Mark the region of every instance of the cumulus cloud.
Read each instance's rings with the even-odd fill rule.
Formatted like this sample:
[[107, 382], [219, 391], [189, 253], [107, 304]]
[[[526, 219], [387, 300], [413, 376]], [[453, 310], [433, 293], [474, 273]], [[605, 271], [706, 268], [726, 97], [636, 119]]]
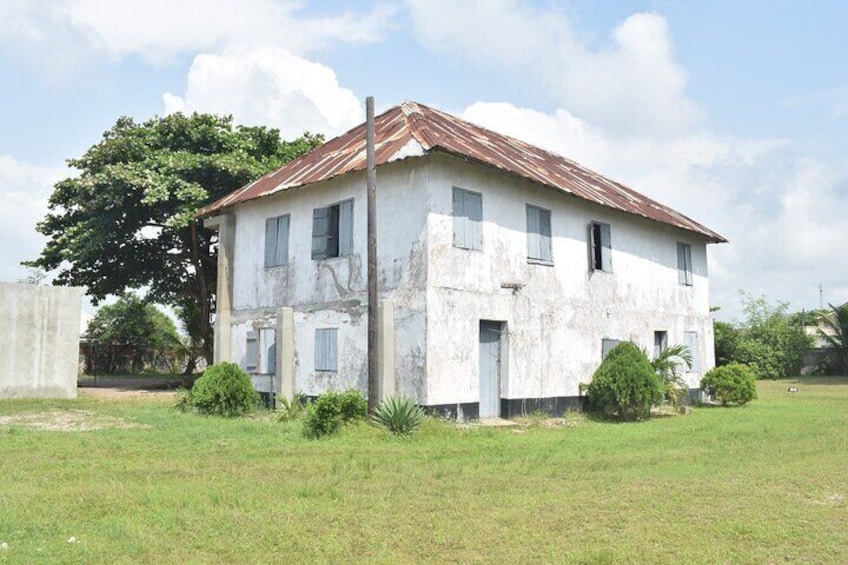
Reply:
[[213, 2], [201, 0], [52, 0], [33, 2], [29, 0], [5, 0], [0, 5], [0, 46], [53, 72], [62, 68], [54, 59], [59, 58], [62, 64], [72, 66], [92, 56], [114, 61], [133, 55], [149, 63], [168, 64], [178, 55], [217, 50], [227, 45], [263, 43], [284, 46], [291, 51], [302, 54], [338, 43], [366, 43], [378, 40], [391, 24], [395, 9], [389, 5], [378, 5], [365, 15], [349, 12], [331, 16], [307, 16], [300, 13], [303, 6], [301, 2], [270, 0], [221, 0]]
[[301, 58], [283, 48], [267, 47], [232, 47], [219, 54], [202, 54], [195, 57], [188, 76], [186, 92], [181, 97], [168, 92], [163, 97], [166, 113], [178, 111], [197, 111], [230, 114], [240, 123], [265, 124], [279, 128], [284, 138], [296, 137], [306, 131], [335, 135], [362, 121], [364, 115], [359, 100], [351, 91], [340, 86], [334, 71], [325, 65]]
[[558, 102], [579, 117], [610, 130], [640, 134], [669, 135], [684, 131], [699, 121], [703, 110], [685, 94], [686, 73], [674, 59], [673, 45], [666, 20], [658, 14], [638, 13], [630, 16], [612, 31], [608, 43], [595, 47], [580, 41], [565, 14], [554, 6], [541, 8], [511, 0], [475, 0], [459, 4], [445, 0], [409, 0], [408, 4], [416, 35], [423, 44], [435, 52], [514, 73], [517, 79], [539, 81]]
[[45, 242], [44, 238], [35, 231], [34, 227], [44, 216], [47, 211], [47, 203], [54, 184], [70, 172], [64, 168], [46, 168], [19, 161], [7, 155], [0, 155], [0, 199], [5, 203], [0, 209], [0, 256], [3, 260], [0, 264], [0, 281], [14, 282], [24, 277], [27, 273], [26, 269], [18, 264], [22, 261], [36, 259]]

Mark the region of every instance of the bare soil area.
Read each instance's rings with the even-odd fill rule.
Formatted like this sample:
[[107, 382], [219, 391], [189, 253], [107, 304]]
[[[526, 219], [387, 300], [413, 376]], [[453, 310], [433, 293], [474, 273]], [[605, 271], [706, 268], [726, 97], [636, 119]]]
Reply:
[[182, 379], [171, 377], [92, 377], [86, 376], [78, 379], [78, 394], [97, 398], [117, 400], [131, 400], [139, 398], [157, 398], [169, 401], [175, 397], [177, 388], [182, 385]]
[[120, 418], [98, 415], [93, 412], [85, 410], [50, 410], [39, 412], [30, 412], [0, 417], [0, 426], [8, 425], [24, 427], [47, 431], [76, 432], [82, 432], [113, 428], [145, 428], [149, 426], [129, 422]]

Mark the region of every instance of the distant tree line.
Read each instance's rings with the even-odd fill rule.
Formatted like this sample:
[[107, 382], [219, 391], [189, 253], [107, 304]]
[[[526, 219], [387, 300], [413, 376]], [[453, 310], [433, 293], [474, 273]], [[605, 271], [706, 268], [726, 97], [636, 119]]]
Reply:
[[805, 354], [813, 347], [814, 337], [806, 332], [805, 326], [816, 326], [820, 327], [819, 333], [837, 353], [837, 366], [830, 368], [830, 372], [840, 372], [845, 374], [848, 369], [848, 305], [840, 307], [831, 306], [829, 310], [818, 310], [789, 313], [788, 303], [778, 301], [773, 303], [762, 297], [755, 297], [741, 292], [744, 315], [744, 319], [737, 323], [715, 321], [714, 328], [716, 365], [721, 366], [736, 363], [746, 364], [761, 379], [776, 379], [796, 376], [801, 373]]

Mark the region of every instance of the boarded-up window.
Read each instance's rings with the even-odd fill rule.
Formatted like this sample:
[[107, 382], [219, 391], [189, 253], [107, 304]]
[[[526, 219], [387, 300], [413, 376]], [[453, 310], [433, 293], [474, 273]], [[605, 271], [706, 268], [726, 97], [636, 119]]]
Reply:
[[337, 372], [337, 328], [321, 328], [315, 330], [315, 371], [322, 371]]
[[251, 373], [256, 372], [258, 359], [258, 353], [257, 332], [253, 331], [248, 331], [246, 335], [245, 366], [245, 371]]
[[288, 253], [289, 231], [290, 218], [289, 214], [266, 219], [265, 228], [265, 257], [264, 264], [266, 268], [288, 264]]
[[700, 358], [698, 334], [697, 332], [690, 331], [688, 332], [684, 332], [684, 344], [690, 351], [692, 358], [692, 364], [690, 368], [690, 372], [700, 372], [699, 356]]
[[619, 344], [622, 343], [622, 340], [608, 339], [602, 339], [602, 359], [605, 359], [609, 352], [613, 349]]
[[321, 259], [351, 255], [353, 248], [353, 200], [348, 200], [323, 208], [313, 209], [312, 252], [312, 259]]
[[453, 208], [454, 234], [453, 245], [459, 248], [475, 250], [482, 250], [482, 195], [461, 188], [453, 187]]
[[677, 252], [679, 284], [690, 286], [693, 285], [693, 278], [691, 252], [691, 247], [688, 243], [677, 242]]
[[526, 206], [528, 257], [530, 259], [547, 262], [552, 262], [551, 237], [551, 211], [528, 204]]
[[590, 270], [599, 271], [611, 272], [611, 229], [609, 224], [597, 222], [593, 222], [589, 224], [589, 231], [588, 238], [589, 240]]

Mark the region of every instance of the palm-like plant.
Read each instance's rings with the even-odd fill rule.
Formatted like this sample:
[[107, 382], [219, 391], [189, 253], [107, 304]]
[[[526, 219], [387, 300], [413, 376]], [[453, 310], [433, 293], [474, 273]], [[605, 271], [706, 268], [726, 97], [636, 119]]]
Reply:
[[683, 371], [691, 367], [693, 362], [692, 354], [688, 347], [682, 344], [677, 344], [663, 350], [660, 355], [651, 361], [652, 366], [663, 381], [665, 399], [676, 408], [682, 406], [689, 394], [688, 384], [683, 378]]
[[827, 341], [828, 345], [836, 350], [841, 370], [844, 374], [848, 374], [848, 303], [841, 306], [835, 306], [828, 304], [831, 310], [821, 318], [821, 326], [819, 332], [820, 336]]

